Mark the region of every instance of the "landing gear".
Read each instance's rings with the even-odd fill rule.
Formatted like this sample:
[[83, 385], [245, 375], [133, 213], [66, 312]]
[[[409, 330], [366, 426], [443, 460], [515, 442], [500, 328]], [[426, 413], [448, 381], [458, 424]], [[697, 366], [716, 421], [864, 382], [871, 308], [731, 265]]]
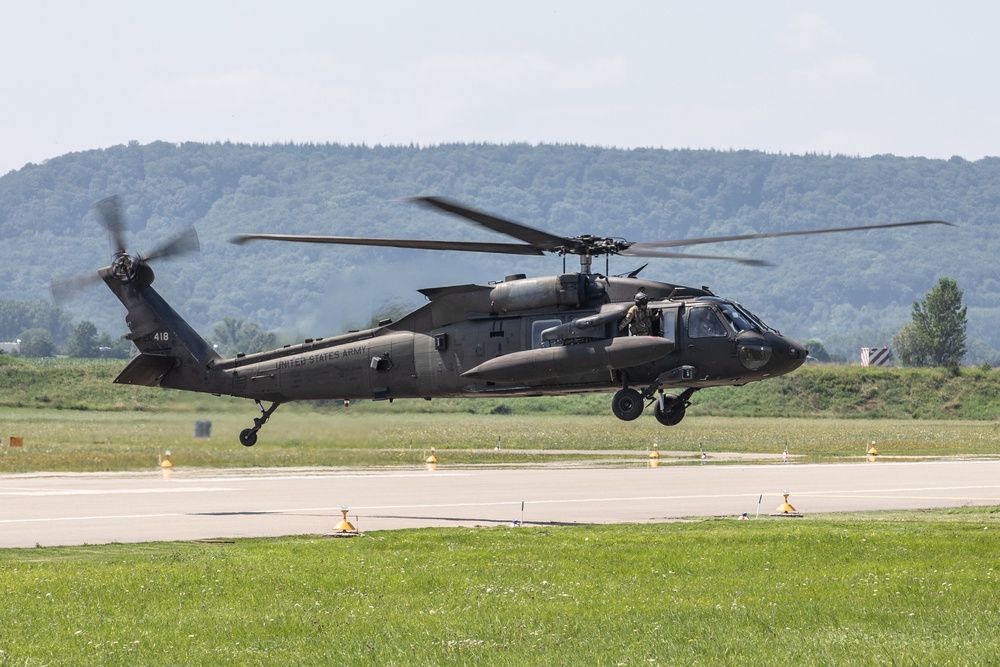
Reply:
[[671, 394], [665, 395], [661, 393], [659, 397], [654, 401], [654, 415], [658, 422], [666, 426], [675, 426], [682, 420], [686, 412], [686, 404], [677, 395]]
[[261, 411], [262, 416], [254, 419], [254, 427], [246, 429], [240, 432], [239, 439], [240, 443], [246, 447], [250, 447], [257, 443], [257, 433], [260, 429], [268, 420], [274, 411], [279, 407], [280, 403], [276, 402], [272, 403], [270, 407], [265, 409], [259, 400], [255, 402]]
[[631, 421], [637, 419], [642, 413], [644, 408], [642, 395], [637, 390], [626, 387], [617, 392], [612, 399], [612, 410], [616, 417], [624, 421]]
[[[654, 407], [654, 416], [660, 424], [667, 426], [675, 426], [682, 421], [686, 413], [686, 409], [690, 404], [689, 398], [699, 389], [694, 387], [686, 389], [678, 395], [672, 394], [664, 394], [659, 382], [655, 383], [647, 388], [644, 392], [628, 387], [626, 378], [622, 377], [623, 388], [614, 394], [612, 401], [612, 410], [616, 417], [624, 421], [631, 421], [637, 419], [643, 412], [645, 400], [651, 399]], [[657, 391], [658, 395], [653, 397]]]
[[661, 389], [659, 394], [654, 400], [654, 416], [660, 424], [667, 426], [674, 426], [680, 423], [683, 419], [686, 413], [686, 409], [690, 404], [689, 399], [698, 388], [688, 388], [679, 395], [671, 394], [664, 394]]

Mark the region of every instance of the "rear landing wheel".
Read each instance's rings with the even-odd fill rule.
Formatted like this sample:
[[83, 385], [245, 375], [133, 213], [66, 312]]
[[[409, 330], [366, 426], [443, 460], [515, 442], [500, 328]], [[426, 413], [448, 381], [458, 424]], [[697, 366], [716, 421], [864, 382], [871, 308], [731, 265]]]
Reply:
[[624, 421], [632, 421], [639, 417], [642, 413], [644, 408], [642, 396], [637, 390], [629, 388], [625, 388], [618, 391], [614, 396], [612, 400], [612, 410], [616, 417]]
[[280, 404], [279, 402], [273, 402], [269, 408], [265, 409], [260, 400], [255, 400], [256, 404], [261, 411], [261, 416], [253, 419], [254, 425], [252, 428], [245, 429], [240, 433], [239, 438], [241, 444], [247, 447], [253, 446], [257, 440], [257, 432], [266, 424], [270, 417]]

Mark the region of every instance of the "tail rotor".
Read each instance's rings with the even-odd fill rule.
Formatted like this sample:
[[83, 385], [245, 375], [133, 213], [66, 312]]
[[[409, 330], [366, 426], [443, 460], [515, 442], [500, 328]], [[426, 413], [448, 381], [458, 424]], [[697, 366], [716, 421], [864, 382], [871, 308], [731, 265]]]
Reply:
[[[151, 261], [200, 251], [200, 243], [195, 228], [190, 226], [145, 254], [129, 254], [125, 241], [125, 228], [121, 196], [115, 195], [96, 202], [92, 207], [102, 224], [108, 231], [112, 255], [110, 267], [111, 274], [122, 283], [134, 280]], [[100, 276], [95, 270], [55, 280], [49, 286], [55, 304], [66, 303], [71, 297], [100, 280]]]

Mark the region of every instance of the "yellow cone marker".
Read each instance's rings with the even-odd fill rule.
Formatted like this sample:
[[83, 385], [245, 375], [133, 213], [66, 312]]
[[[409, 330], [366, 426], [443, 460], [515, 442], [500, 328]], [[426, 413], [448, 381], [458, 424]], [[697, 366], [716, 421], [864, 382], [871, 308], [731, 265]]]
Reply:
[[875, 442], [873, 439], [867, 452], [867, 462], [873, 462], [877, 461], [878, 454], [878, 450], [875, 446]]
[[431, 451], [430, 455], [424, 461], [429, 464], [435, 464], [439, 462], [435, 454], [435, 449], [433, 446], [430, 451]]
[[334, 527], [334, 531], [340, 533], [356, 532], [355, 526], [348, 521], [347, 517], [348, 509], [346, 506], [342, 506], [341, 510], [342, 514], [342, 520]]
[[803, 516], [788, 502], [789, 492], [783, 492], [784, 502], [770, 516], [782, 516], [799, 517]]

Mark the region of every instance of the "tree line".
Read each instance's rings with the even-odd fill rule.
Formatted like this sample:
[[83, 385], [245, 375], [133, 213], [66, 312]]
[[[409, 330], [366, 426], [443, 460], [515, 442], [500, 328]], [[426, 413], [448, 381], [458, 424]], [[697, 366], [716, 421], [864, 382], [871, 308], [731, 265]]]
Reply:
[[[89, 207], [112, 193], [124, 197], [130, 251], [143, 252], [188, 225], [195, 225], [202, 240], [202, 255], [156, 266], [157, 289], [197, 330], [207, 332], [232, 317], [294, 339], [327, 336], [361, 326], [386, 299], [412, 308], [421, 302], [414, 288], [492, 281], [513, 273], [545, 275], [562, 271], [560, 258], [528, 258], [372, 248], [226, 243], [230, 236], [244, 232], [497, 241], [495, 234], [399, 201], [414, 194], [440, 195], [563, 236], [594, 234], [646, 241], [933, 219], [958, 225], [742, 242], [714, 253], [767, 260], [775, 266], [765, 269], [694, 260], [655, 260], [642, 270], [642, 277], [709, 288], [741, 303], [792, 338], [818, 343], [833, 357], [857, 361], [859, 347], [888, 344], [912, 316], [911, 306], [946, 275], [963, 288], [967, 315], [966, 361], [1000, 363], [1000, 285], [993, 256], [1000, 199], [1000, 158], [978, 160], [766, 154], [758, 151], [624, 150], [571, 145], [461, 144], [430, 146], [178, 144], [155, 142], [68, 154], [0, 176], [0, 298], [44, 300], [52, 278], [95, 269], [109, 262], [108, 240]], [[69, 339], [74, 322], [88, 321], [115, 339], [123, 333], [121, 306], [99, 284], [68, 303], [69, 322], [45, 322], [58, 349]], [[624, 275], [642, 265], [634, 258], [614, 257], [606, 271]], [[20, 325], [0, 338], [19, 335], [29, 327]], [[48, 261], [24, 261], [43, 250]]]
[[[70, 316], [57, 307], [42, 301], [0, 299], [0, 343], [14, 343], [10, 353], [21, 357], [44, 358], [62, 355], [74, 358], [129, 358], [135, 351], [133, 344], [123, 336], [113, 336], [105, 331], [99, 332], [93, 321], [85, 320], [72, 325]], [[262, 330], [259, 324], [230, 316], [215, 326], [208, 340], [222, 356], [233, 357], [239, 352], [252, 353], [277, 347], [279, 343], [277, 334]]]

